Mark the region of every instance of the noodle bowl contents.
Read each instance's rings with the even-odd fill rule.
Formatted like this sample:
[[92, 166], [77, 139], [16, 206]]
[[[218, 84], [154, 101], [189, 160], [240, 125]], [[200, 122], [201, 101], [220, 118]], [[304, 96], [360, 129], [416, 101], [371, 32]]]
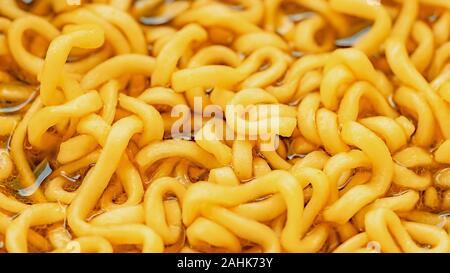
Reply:
[[450, 20], [450, 0], [204, 0], [188, 1], [138, 0], [2, 0], [0, 4], [0, 252], [108, 253], [117, 252], [336, 252], [388, 253], [393, 252], [450, 252]]

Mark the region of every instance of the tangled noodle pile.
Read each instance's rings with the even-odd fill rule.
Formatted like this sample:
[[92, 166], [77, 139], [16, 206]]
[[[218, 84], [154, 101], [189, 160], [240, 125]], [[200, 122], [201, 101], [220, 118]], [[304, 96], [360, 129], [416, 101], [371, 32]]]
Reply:
[[[0, 5], [0, 252], [450, 252], [450, 223], [447, 219], [450, 202], [450, 0], [199, 0], [193, 1], [133, 0], [39, 0], [29, 1], [1, 0]], [[216, 132], [221, 128], [209, 122], [217, 117], [205, 115], [207, 108], [222, 109], [225, 125], [237, 131], [230, 105], [256, 109], [276, 105], [277, 113], [266, 113], [252, 120], [243, 109], [237, 117], [244, 129], [244, 138], [224, 139]], [[173, 112], [181, 106], [185, 110], [181, 120], [195, 123], [187, 135], [174, 137], [173, 128], [178, 128], [180, 120]], [[255, 128], [276, 137], [272, 150], [260, 148], [268, 142], [266, 133], [250, 137], [250, 130]]]

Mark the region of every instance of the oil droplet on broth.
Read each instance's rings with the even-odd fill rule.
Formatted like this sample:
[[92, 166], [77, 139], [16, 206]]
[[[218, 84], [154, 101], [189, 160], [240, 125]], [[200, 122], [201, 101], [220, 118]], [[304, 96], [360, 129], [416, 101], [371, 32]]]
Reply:
[[288, 160], [292, 160], [296, 158], [303, 158], [307, 155], [302, 154], [292, 153], [293, 154], [288, 154], [287, 157]]
[[397, 104], [395, 103], [393, 95], [389, 95], [388, 98], [388, 102], [391, 107], [395, 109], [397, 109]]
[[172, 18], [167, 17], [155, 16], [153, 17], [141, 17], [140, 20], [141, 23], [148, 26], [153, 26], [162, 25], [168, 23]]
[[298, 13], [294, 13], [288, 14], [288, 18], [292, 21], [295, 22], [299, 22], [306, 19], [310, 18], [316, 15], [316, 13], [312, 12], [296, 12]]
[[445, 168], [437, 172], [434, 178], [436, 185], [442, 188], [446, 189], [450, 188], [450, 168]]
[[75, 241], [69, 241], [71, 242], [67, 243], [66, 248], [70, 253], [81, 253], [81, 246], [79, 242]]
[[89, 222], [90, 221], [96, 217], [106, 212], [106, 210], [102, 209], [95, 211], [90, 214], [87, 218], [86, 220]]
[[32, 101], [33, 101], [37, 94], [37, 92], [33, 92], [29, 98], [23, 102], [19, 104], [13, 106], [3, 107], [5, 108], [0, 108], [0, 114], [9, 114], [13, 113], [18, 112], [24, 108]]
[[336, 40], [335, 43], [336, 46], [340, 48], [347, 48], [352, 46], [363, 36], [368, 32], [370, 31], [371, 27], [367, 27], [357, 32], [353, 35], [352, 36]]
[[405, 194], [411, 191], [409, 190], [404, 190], [402, 191], [394, 192], [392, 193], [392, 197], [397, 197]]
[[369, 241], [367, 244], [366, 248], [370, 251], [377, 253], [381, 253], [381, 246], [379, 242], [375, 241]]
[[442, 212], [444, 213], [440, 213], [439, 216], [440, 221], [435, 225], [440, 228], [444, 228], [447, 224], [448, 220], [447, 217], [450, 217], [450, 212]]
[[62, 171], [61, 173], [60, 171], [60, 176], [61, 176], [70, 182], [75, 183], [79, 181], [81, 179], [82, 175], [80, 174], [67, 174], [66, 172]]

